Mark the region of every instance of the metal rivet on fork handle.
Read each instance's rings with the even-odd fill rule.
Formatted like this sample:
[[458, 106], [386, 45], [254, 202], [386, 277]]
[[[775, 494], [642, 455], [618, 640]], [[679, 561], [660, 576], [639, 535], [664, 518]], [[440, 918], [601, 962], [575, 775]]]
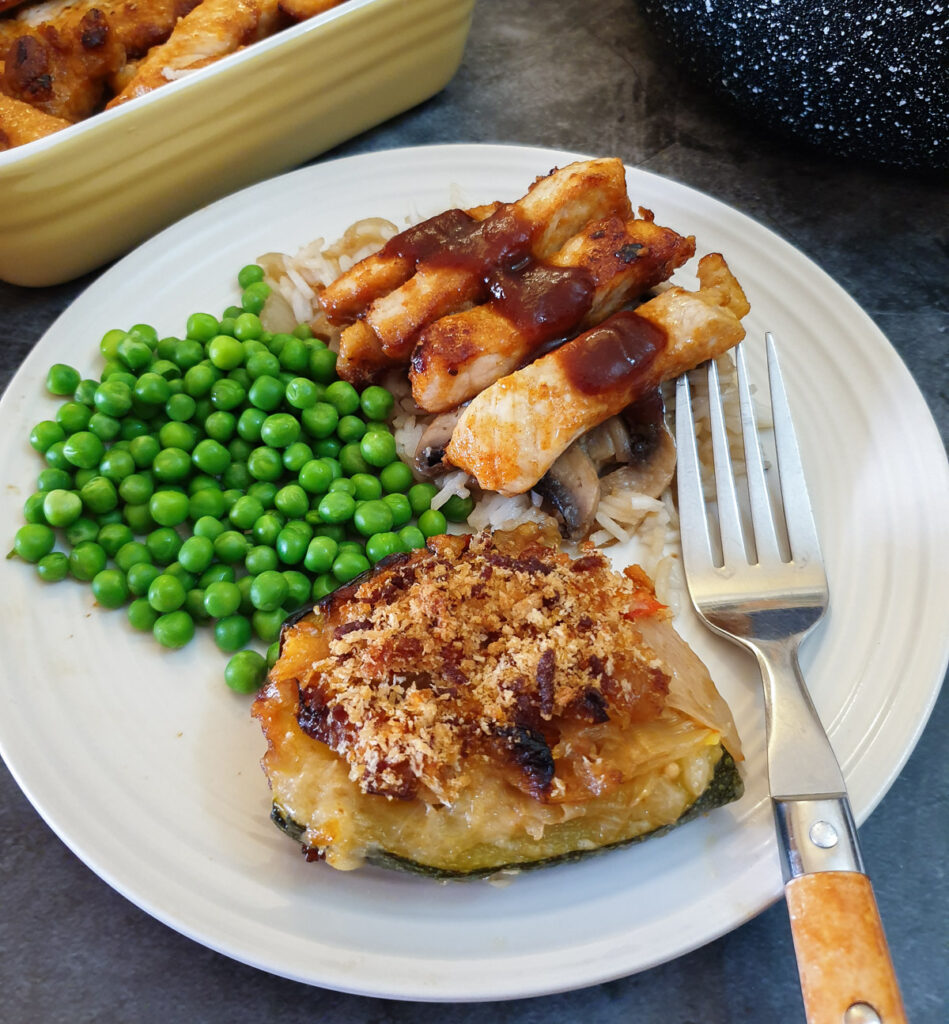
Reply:
[[882, 1024], [881, 1018], [874, 1007], [864, 1002], [855, 1003], [848, 1007], [843, 1016], [843, 1024]]

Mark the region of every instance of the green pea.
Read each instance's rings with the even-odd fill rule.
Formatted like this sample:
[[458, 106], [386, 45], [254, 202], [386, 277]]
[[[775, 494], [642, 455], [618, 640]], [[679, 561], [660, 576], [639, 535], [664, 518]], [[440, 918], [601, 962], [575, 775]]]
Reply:
[[122, 546], [115, 554], [116, 565], [127, 574], [133, 565], [145, 563], [152, 564], [151, 556], [147, 548], [142, 542], [132, 541]]
[[74, 481], [74, 486], [76, 490], [81, 490], [87, 483], [98, 475], [95, 469], [87, 468], [80, 468], [75, 470]]
[[367, 500], [356, 508], [353, 517], [353, 525], [362, 536], [369, 537], [375, 534], [383, 533], [391, 530], [394, 522], [392, 509], [382, 500]]
[[155, 406], [163, 406], [171, 396], [171, 390], [168, 382], [161, 374], [152, 371], [141, 374], [133, 388], [133, 395], [140, 401]]
[[72, 465], [64, 455], [65, 441], [60, 441], [52, 443], [44, 454], [44, 459], [49, 467], [63, 469], [68, 471], [73, 469]]
[[269, 612], [259, 610], [253, 611], [252, 622], [254, 631], [263, 642], [268, 644], [278, 640], [283, 623], [286, 617], [286, 613], [282, 608]]
[[406, 551], [407, 547], [397, 533], [389, 531], [375, 534], [368, 539], [366, 545], [366, 554], [373, 563], [377, 563], [392, 554]]
[[262, 280], [250, 284], [243, 290], [241, 298], [241, 305], [244, 310], [251, 314], [259, 314], [263, 308], [267, 298], [270, 294], [271, 288]]
[[118, 504], [119, 499], [115, 487], [111, 481], [103, 476], [95, 476], [82, 487], [79, 495], [83, 504], [94, 514], [98, 515], [114, 509]]
[[85, 516], [81, 516], [64, 529], [67, 542], [74, 546], [87, 541], [96, 541], [100, 525], [94, 520]]
[[158, 643], [162, 646], [174, 649], [183, 647], [193, 638], [195, 630], [194, 621], [186, 611], [179, 610], [159, 616], [156, 620], [153, 627], [153, 635]]
[[218, 319], [209, 313], [197, 312], [188, 317], [186, 328], [188, 337], [197, 341], [206, 343], [218, 333]]
[[118, 488], [119, 497], [125, 502], [132, 504], [142, 504], [148, 501], [154, 491], [153, 481], [149, 474], [143, 474], [133, 473], [123, 478], [120, 482]]
[[281, 369], [279, 359], [265, 348], [253, 352], [247, 359], [246, 369], [252, 380], [265, 376], [276, 378]]
[[156, 330], [153, 326], [143, 323], [134, 325], [129, 329], [128, 335], [137, 340], [143, 342], [152, 350], [156, 349], [158, 342], [158, 335]]
[[207, 351], [208, 357], [212, 364], [219, 369], [229, 371], [241, 366], [244, 361], [245, 356], [243, 344], [238, 339], [223, 334], [215, 337], [207, 344]]
[[224, 675], [226, 684], [237, 693], [248, 694], [256, 692], [265, 680], [267, 671], [267, 662], [264, 657], [254, 650], [244, 650], [236, 653], [230, 658], [226, 666]]
[[309, 350], [302, 340], [292, 336], [287, 336], [278, 356], [281, 365], [284, 369], [292, 374], [298, 374], [305, 370], [309, 363]]
[[[196, 400], [188, 394], [182, 393], [171, 395], [165, 404], [165, 412], [169, 419], [174, 422], [185, 423], [194, 416], [196, 409]], [[159, 438], [164, 445], [166, 443], [159, 434]]]
[[244, 560], [248, 549], [250, 545], [242, 533], [234, 530], [227, 530], [214, 539], [215, 554], [220, 561], [226, 564], [235, 564]]
[[350, 495], [344, 492], [337, 491], [325, 495], [318, 504], [317, 511], [324, 522], [335, 524], [345, 523], [351, 519], [356, 509], [355, 499]]
[[379, 477], [383, 490], [387, 493], [403, 493], [408, 491], [414, 483], [414, 478], [410, 467], [402, 461], [394, 461], [382, 468]]
[[275, 545], [278, 536], [284, 524], [282, 516], [266, 513], [253, 523], [252, 536], [259, 545]]
[[243, 341], [257, 339], [261, 337], [263, 330], [259, 317], [253, 312], [242, 312], [235, 318], [234, 331], [234, 336]]
[[201, 515], [194, 521], [193, 530], [194, 536], [205, 538], [213, 542], [213, 540], [227, 529], [224, 523], [217, 518], [211, 515]]
[[320, 386], [306, 377], [296, 377], [286, 384], [285, 397], [288, 405], [301, 410], [313, 407], [320, 398]]
[[73, 400], [91, 408], [94, 407], [94, 392], [98, 386], [99, 382], [92, 379], [81, 379], [73, 394]]
[[134, 540], [132, 532], [128, 526], [121, 522], [105, 524], [101, 526], [95, 539], [106, 552], [107, 556], [114, 557], [123, 545]]
[[320, 575], [314, 581], [311, 593], [313, 601], [319, 601], [324, 597], [336, 590], [340, 585], [339, 581], [329, 572]]
[[291, 518], [299, 518], [304, 517], [309, 508], [309, 498], [303, 487], [298, 484], [290, 484], [280, 489], [275, 495], [274, 504], [278, 511]]
[[161, 568], [149, 562], [139, 562], [130, 566], [126, 573], [126, 580], [129, 592], [137, 597], [147, 596], [149, 587], [154, 579], [161, 575]]
[[128, 384], [121, 380], [113, 378], [105, 381], [98, 386], [94, 395], [94, 403], [97, 411], [120, 419], [130, 411], [132, 404], [132, 391]]
[[119, 344], [117, 354], [119, 360], [132, 370], [137, 371], [149, 365], [152, 360], [152, 350], [147, 343], [135, 337], [130, 332]]
[[[315, 441], [312, 447], [315, 456], [322, 458], [337, 460], [343, 446], [341, 442], [335, 437], [327, 437]], [[333, 475], [341, 475], [343, 470], [339, 468], [339, 472]]]
[[353, 385], [346, 381], [337, 380], [329, 384], [324, 395], [324, 400], [333, 406], [341, 417], [356, 412], [360, 407], [360, 397]]
[[204, 607], [207, 614], [213, 618], [220, 619], [230, 616], [237, 612], [241, 602], [241, 592], [238, 586], [232, 581], [222, 581], [209, 582], [204, 591]]
[[333, 473], [330, 466], [323, 459], [314, 459], [307, 462], [299, 471], [298, 480], [300, 486], [306, 491], [312, 494], [322, 494], [327, 492], [333, 480]]
[[264, 508], [259, 499], [246, 495], [244, 495], [237, 500], [228, 513], [229, 522], [237, 529], [243, 531], [251, 529], [258, 518], [264, 514]]
[[315, 536], [309, 543], [304, 560], [304, 566], [311, 572], [320, 574], [329, 572], [338, 553], [338, 542], [331, 537]]
[[103, 548], [93, 540], [85, 540], [76, 545], [69, 555], [69, 561], [70, 571], [74, 578], [83, 582], [89, 582], [106, 567], [107, 557]]
[[445, 515], [440, 511], [429, 508], [418, 517], [417, 523], [419, 529], [427, 539], [433, 536], [444, 534], [447, 528], [447, 521]]
[[238, 283], [242, 289], [246, 289], [249, 285], [263, 280], [264, 276], [264, 271], [258, 264], [248, 264], [241, 268], [237, 276]]
[[276, 549], [279, 560], [283, 563], [289, 565], [296, 565], [303, 561], [308, 546], [309, 536], [297, 529], [290, 527], [284, 527], [277, 536]]
[[32, 447], [40, 453], [44, 453], [53, 443], [65, 440], [66, 435], [61, 425], [51, 420], [45, 420], [36, 424], [30, 434], [29, 441]]
[[99, 474], [113, 482], [119, 484], [130, 475], [134, 474], [136, 467], [134, 459], [130, 452], [113, 446], [100, 460], [98, 468]]
[[394, 404], [394, 397], [388, 390], [379, 386], [373, 385], [366, 388], [360, 396], [360, 404], [363, 414], [368, 420], [377, 421], [384, 421], [388, 419]]
[[359, 443], [360, 452], [365, 461], [371, 466], [379, 468], [387, 466], [398, 458], [395, 440], [391, 433], [381, 430], [373, 430], [367, 432]]
[[39, 473], [37, 479], [37, 489], [41, 492], [46, 492], [57, 489], [69, 490], [73, 489], [74, 481], [72, 475], [68, 472], [64, 470], [51, 468], [46, 468]]
[[237, 432], [240, 438], [250, 443], [257, 443], [260, 439], [260, 434], [262, 425], [267, 416], [264, 410], [256, 408], [247, 408], [242, 411], [237, 421]]
[[77, 370], [66, 364], [59, 363], [51, 366], [47, 374], [46, 387], [51, 394], [59, 396], [72, 395], [80, 382], [81, 378]]
[[68, 575], [69, 565], [68, 557], [64, 553], [52, 551], [39, 559], [36, 563], [37, 575], [45, 582], [58, 582], [64, 579]]
[[104, 442], [112, 441], [120, 436], [122, 423], [119, 419], [97, 412], [91, 416], [88, 426], [89, 431]]
[[89, 431], [79, 431], [67, 437], [64, 443], [63, 453], [68, 462], [77, 467], [89, 469], [97, 467], [105, 452], [104, 445], [96, 435]]
[[331, 570], [334, 577], [341, 583], [346, 583], [370, 568], [370, 562], [365, 556], [351, 550], [344, 550], [336, 557]]
[[457, 495], [453, 495], [442, 505], [441, 509], [447, 521], [459, 523], [465, 522], [472, 511], [474, 507], [474, 499], [470, 497], [463, 498]]
[[250, 642], [252, 635], [251, 623], [246, 616], [239, 614], [232, 614], [217, 620], [214, 627], [214, 638], [218, 647], [225, 652], [231, 652], [236, 651], [244, 647]]
[[275, 548], [261, 544], [253, 546], [248, 551], [244, 563], [247, 572], [253, 576], [258, 576], [264, 572], [278, 569], [279, 562]]
[[28, 562], [36, 563], [51, 552], [55, 543], [55, 534], [50, 527], [39, 523], [22, 525], [16, 532], [14, 542], [14, 551], [19, 557]]
[[219, 582], [235, 582], [236, 574], [233, 566], [219, 563], [213, 563], [201, 576], [198, 582], [200, 587], [206, 590], [212, 583]]
[[412, 518], [412, 509], [407, 497], [404, 494], [394, 493], [384, 495], [383, 501], [389, 508], [392, 514], [393, 520], [393, 527], [397, 530], [409, 523]]
[[189, 510], [189, 501], [188, 496], [178, 491], [166, 490], [159, 490], [152, 495], [148, 503], [148, 510], [155, 522], [162, 526], [173, 527], [181, 524], [188, 518]]
[[224, 411], [216, 411], [205, 419], [204, 428], [209, 438], [222, 443], [231, 439], [235, 432], [237, 420], [232, 413]]
[[210, 438], [206, 438], [198, 442], [191, 453], [190, 460], [199, 470], [212, 476], [219, 476], [227, 469], [231, 462], [231, 456], [227, 449], [217, 440]]
[[129, 453], [132, 457], [137, 468], [146, 469], [150, 467], [154, 459], [162, 448], [159, 441], [150, 435], [140, 435], [130, 440]]
[[226, 503], [222, 491], [217, 486], [201, 489], [190, 496], [188, 503], [188, 514], [191, 519], [197, 520], [203, 517], [212, 517], [219, 520], [226, 512]]
[[149, 502], [140, 504], [126, 504], [122, 511], [123, 518], [135, 534], [145, 534], [155, 527], [155, 521], [151, 516]]
[[151, 631], [158, 618], [158, 614], [150, 605], [146, 597], [140, 597], [130, 603], [127, 612], [128, 621], [133, 628], [142, 631]]
[[341, 417], [337, 426], [337, 435], [341, 441], [345, 443], [358, 442], [366, 432], [367, 426], [365, 422], [357, 416], [350, 414]]
[[426, 541], [425, 536], [420, 529], [416, 526], [409, 525], [402, 528], [398, 533], [400, 539], [407, 549], [419, 549], [425, 547]]
[[184, 541], [178, 552], [178, 560], [187, 571], [194, 573], [203, 572], [210, 564], [214, 556], [213, 540], [205, 536], [195, 535]]
[[167, 565], [175, 561], [182, 545], [182, 540], [177, 531], [170, 527], [158, 527], [147, 535], [145, 544], [154, 562], [159, 565]]
[[415, 517], [420, 515], [431, 507], [431, 501], [438, 492], [438, 488], [433, 484], [429, 482], [423, 482], [412, 485], [409, 490], [407, 495]]
[[[174, 352], [173, 344], [168, 346], [169, 357], [156, 359], [150, 367], [150, 372], [157, 374], [166, 380], [172, 389], [182, 384], [182, 376], [181, 369], [170, 359]], [[179, 339], [164, 339], [165, 342], [179, 343]], [[174, 389], [171, 393], [177, 393]]]
[[268, 412], [272, 412], [278, 409], [284, 398], [285, 386], [278, 378], [268, 375], [264, 375], [256, 378], [247, 393], [247, 398], [255, 408]]
[[156, 457], [152, 465], [152, 471], [156, 480], [162, 483], [176, 483], [186, 479], [191, 470], [191, 457], [188, 452], [181, 448], [169, 447], [161, 450]]
[[324, 401], [318, 401], [313, 406], [305, 407], [301, 412], [301, 419], [304, 430], [314, 438], [321, 439], [330, 437], [336, 429], [339, 421], [339, 413], [333, 405]]
[[161, 614], [169, 613], [178, 609], [184, 604], [186, 591], [182, 583], [175, 575], [163, 573], [154, 578], [148, 588], [147, 595], [150, 606]]
[[207, 396], [215, 382], [221, 378], [221, 373], [211, 364], [202, 362], [187, 369], [183, 379], [183, 393], [195, 400]]
[[305, 441], [296, 441], [287, 446], [283, 451], [282, 458], [283, 464], [286, 469], [291, 472], [298, 473], [306, 463], [312, 460], [314, 456], [312, 448]]
[[300, 607], [308, 601], [311, 588], [310, 579], [303, 573], [296, 570], [284, 570], [283, 576], [287, 584], [287, 596], [283, 606], [293, 609]]
[[104, 569], [95, 575], [91, 583], [92, 591], [96, 600], [101, 606], [112, 609], [122, 606], [129, 597], [129, 589], [124, 575], [119, 569]]
[[284, 469], [281, 456], [278, 450], [264, 446], [252, 450], [247, 460], [248, 471], [255, 480], [270, 481], [276, 481], [282, 477]]
[[336, 380], [336, 374], [337, 354], [326, 348], [315, 348], [310, 350], [309, 357], [309, 371], [312, 378], [319, 383], [329, 385]]
[[266, 510], [273, 507], [276, 494], [278, 489], [275, 483], [268, 481], [256, 481], [247, 488], [247, 492], [248, 496], [253, 497], [260, 501]]
[[250, 587], [250, 598], [254, 608], [264, 611], [274, 611], [282, 606], [288, 596], [289, 588], [287, 582], [282, 573], [274, 570], [267, 570], [254, 577]]
[[43, 502], [43, 514], [47, 523], [53, 526], [66, 527], [79, 518], [82, 512], [82, 501], [78, 493], [61, 489], [55, 489], [46, 493]]
[[362, 454], [362, 442], [352, 442], [343, 446], [339, 453], [338, 459], [343, 472], [351, 476], [370, 473], [372, 468]]

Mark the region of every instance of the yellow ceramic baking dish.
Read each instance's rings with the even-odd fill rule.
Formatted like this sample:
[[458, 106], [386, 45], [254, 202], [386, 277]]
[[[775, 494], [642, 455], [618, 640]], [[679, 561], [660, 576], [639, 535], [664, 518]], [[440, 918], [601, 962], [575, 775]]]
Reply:
[[15, 284], [36, 286], [60, 283], [101, 265], [171, 222], [221, 196], [293, 166], [433, 95], [447, 83], [459, 66], [475, 0], [347, 0], [343, 4], [134, 101], [96, 115], [49, 137], [0, 153], [0, 278]]

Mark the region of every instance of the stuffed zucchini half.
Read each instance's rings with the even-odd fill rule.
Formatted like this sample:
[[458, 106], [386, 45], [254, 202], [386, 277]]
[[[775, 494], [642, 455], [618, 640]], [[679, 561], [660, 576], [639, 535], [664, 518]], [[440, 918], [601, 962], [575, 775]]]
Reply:
[[270, 745], [262, 763], [273, 791], [273, 821], [303, 845], [306, 855], [345, 870], [369, 862], [443, 876], [481, 875], [569, 858], [644, 837], [741, 796], [740, 747], [732, 716], [700, 660], [674, 631], [646, 576], [636, 566], [615, 574], [602, 554], [588, 547], [575, 560], [557, 549], [558, 537], [530, 524], [512, 531], [430, 539], [427, 549], [391, 557], [284, 629], [280, 657], [253, 708]]

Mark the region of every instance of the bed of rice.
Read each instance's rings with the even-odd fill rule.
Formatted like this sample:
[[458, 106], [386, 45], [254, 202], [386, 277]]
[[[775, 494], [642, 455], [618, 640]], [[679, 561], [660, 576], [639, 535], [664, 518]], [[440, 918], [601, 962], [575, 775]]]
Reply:
[[[658, 498], [626, 488], [603, 496], [596, 512], [596, 527], [588, 539], [600, 548], [623, 544], [622, 552], [616, 551], [623, 563], [637, 563], [653, 578], [659, 600], [677, 610], [683, 585], [679, 559], [678, 519], [671, 487]], [[321, 290], [360, 260], [373, 253], [401, 229], [389, 221], [376, 217], [355, 222], [341, 238], [329, 244], [318, 237], [294, 254], [268, 253], [257, 259], [265, 271], [265, 279], [285, 300], [296, 323], [308, 323], [337, 352], [340, 330], [329, 324], [317, 300]], [[542, 509], [540, 496], [533, 492], [511, 497], [479, 490], [462, 470], [456, 470], [435, 480], [440, 488], [431, 505], [438, 510], [452, 495], [475, 498], [475, 506], [467, 522], [472, 529], [509, 529], [526, 522], [548, 523], [552, 518]], [[405, 373], [391, 373], [383, 383], [396, 395], [392, 427], [400, 457], [411, 466], [422, 434], [432, 417], [415, 406]], [[707, 400], [700, 385], [694, 400], [706, 489], [711, 488], [712, 456], [707, 424]], [[737, 396], [732, 359], [726, 355], [719, 362], [728, 422], [737, 424]], [[730, 439], [740, 467], [741, 439], [737, 428]], [[664, 390], [667, 415], [673, 410], [674, 389]]]

